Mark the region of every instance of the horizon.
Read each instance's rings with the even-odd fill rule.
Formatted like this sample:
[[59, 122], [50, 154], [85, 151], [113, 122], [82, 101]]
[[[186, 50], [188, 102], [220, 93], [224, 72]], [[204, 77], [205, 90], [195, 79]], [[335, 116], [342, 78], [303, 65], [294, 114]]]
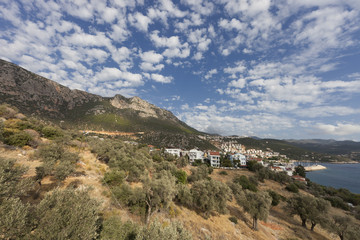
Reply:
[[360, 2], [355, 0], [337, 1], [314, 1], [226, 0], [130, 1], [111, 0], [106, 3], [88, 0], [71, 2], [67, 1], [30, 2], [6, 0], [0, 3], [0, 58], [22, 66], [26, 69], [73, 89], [77, 89], [107, 97], [119, 94], [129, 97], [137, 96], [155, 105], [168, 110], [185, 123], [199, 131], [226, 136], [234, 135], [278, 139], [311, 139], [360, 141], [360, 71], [357, 66], [360, 61]]

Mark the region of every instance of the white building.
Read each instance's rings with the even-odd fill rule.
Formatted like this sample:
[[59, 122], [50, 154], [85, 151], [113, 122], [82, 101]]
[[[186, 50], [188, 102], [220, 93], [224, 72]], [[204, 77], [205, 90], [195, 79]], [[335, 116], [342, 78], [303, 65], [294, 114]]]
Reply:
[[195, 160], [199, 160], [203, 161], [204, 157], [204, 152], [201, 151], [196, 149], [191, 149], [188, 154], [190, 162], [194, 162]]
[[182, 151], [181, 149], [173, 148], [165, 148], [165, 152], [176, 156], [179, 157], [181, 156], [181, 151]]
[[209, 152], [209, 153], [207, 157], [207, 158], [209, 161], [211, 166], [214, 167], [220, 167], [220, 153], [218, 152]]
[[[236, 153], [232, 155], [230, 155], [230, 160], [235, 167], [246, 167], [247, 163], [246, 158], [246, 156], [240, 153]], [[239, 163], [235, 165], [234, 163], [234, 159], [235, 161], [239, 161]]]

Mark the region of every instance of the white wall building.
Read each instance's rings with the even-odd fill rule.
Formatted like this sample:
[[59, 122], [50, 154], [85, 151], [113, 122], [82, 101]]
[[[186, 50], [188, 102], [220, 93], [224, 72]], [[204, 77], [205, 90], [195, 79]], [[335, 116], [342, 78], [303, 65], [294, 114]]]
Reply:
[[[246, 167], [247, 163], [246, 156], [240, 153], [236, 153], [232, 155], [230, 155], [230, 160], [235, 167], [241, 167]], [[237, 161], [241, 161], [235, 166], [234, 161], [234, 160]]]
[[179, 157], [181, 156], [181, 151], [182, 151], [181, 149], [173, 148], [165, 148], [165, 152], [176, 156]]
[[211, 166], [214, 167], [220, 167], [220, 153], [218, 152], [209, 152], [209, 153], [207, 157], [207, 158], [209, 161]]
[[195, 160], [199, 160], [203, 161], [204, 157], [204, 152], [201, 151], [196, 149], [191, 149], [188, 154], [190, 162], [194, 162]]

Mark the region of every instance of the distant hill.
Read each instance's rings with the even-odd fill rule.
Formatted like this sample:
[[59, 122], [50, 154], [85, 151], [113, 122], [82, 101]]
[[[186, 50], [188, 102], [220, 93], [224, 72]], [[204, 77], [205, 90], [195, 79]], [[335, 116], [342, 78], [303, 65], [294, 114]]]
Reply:
[[340, 156], [337, 154], [324, 151], [325, 152], [318, 152], [314, 150], [305, 148], [304, 146], [294, 144], [285, 140], [268, 139], [264, 139], [254, 138], [249, 137], [247, 138], [240, 138], [236, 140], [238, 143], [242, 144], [248, 148], [252, 148], [264, 150], [270, 149], [274, 151], [287, 156], [288, 158], [298, 160], [324, 161], [328, 162], [329, 161], [344, 161], [355, 160], [347, 156]]
[[[75, 127], [79, 129], [132, 132], [162, 132], [170, 135], [179, 134], [195, 136], [201, 133], [178, 119], [169, 111], [160, 108], [138, 97], [127, 98], [121, 95], [117, 95], [111, 98], [103, 97], [83, 91], [70, 89], [46, 78], [40, 76], [14, 64], [0, 59], [0, 103], [7, 103], [17, 107], [23, 113], [35, 116], [61, 124], [65, 127]], [[205, 140], [196, 139], [196, 142], [202, 142]]]
[[360, 160], [360, 142], [350, 141], [349, 140], [345, 141], [328, 140], [318, 139], [295, 140], [291, 139], [292, 140], [285, 140], [290, 144], [300, 148], [319, 153], [328, 154], [343, 155], [341, 156], [347, 157], [353, 160]]

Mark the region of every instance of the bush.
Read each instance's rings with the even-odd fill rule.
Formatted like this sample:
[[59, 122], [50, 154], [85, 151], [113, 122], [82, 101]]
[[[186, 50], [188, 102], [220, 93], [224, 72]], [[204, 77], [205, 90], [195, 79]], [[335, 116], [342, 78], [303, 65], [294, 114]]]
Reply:
[[95, 239], [98, 235], [100, 225], [99, 227], [98, 203], [90, 198], [87, 191], [82, 191], [71, 189], [59, 190], [59, 189], [47, 194], [37, 207], [35, 217], [36, 215], [36, 229], [33, 231], [35, 239]]
[[235, 224], [239, 223], [238, 222], [237, 218], [233, 216], [229, 217], [229, 220]]
[[350, 209], [349, 205], [345, 202], [340, 197], [336, 196], [329, 196], [325, 197], [325, 200], [331, 201], [330, 202], [333, 207], [339, 208], [345, 210], [350, 210]]
[[230, 199], [231, 195], [231, 191], [228, 186], [221, 182], [217, 181], [210, 179], [212, 180], [204, 180], [198, 181], [193, 184], [191, 189], [191, 193], [193, 197], [193, 202], [195, 209], [203, 213], [207, 218], [212, 211], [216, 211], [220, 213], [226, 213], [226, 202]]
[[191, 182], [200, 181], [198, 180], [208, 179], [208, 175], [213, 171], [213, 168], [209, 167], [204, 164], [203, 164], [198, 167], [194, 169], [191, 169], [192, 174], [188, 177], [188, 181]]
[[159, 239], [184, 240], [188, 240], [192, 239], [192, 237], [190, 233], [186, 231], [186, 230], [181, 224], [177, 222], [173, 222], [165, 224], [161, 224], [160, 222], [156, 221], [155, 221], [148, 225], [143, 227], [138, 233], [136, 240], [150, 240]]
[[106, 172], [103, 179], [103, 182], [109, 185], [121, 185], [123, 183], [125, 176], [126, 178], [126, 173], [124, 171], [116, 170], [113, 170]]
[[120, 217], [118, 216], [112, 216], [104, 221], [102, 225], [102, 230], [100, 234], [100, 239], [113, 240], [134, 240], [136, 237], [139, 230], [139, 227], [135, 224], [129, 221], [125, 222], [122, 222]]
[[225, 171], [220, 171], [219, 174], [222, 175], [227, 175], [229, 174]]
[[[256, 184], [248, 179], [245, 175], [240, 175], [242, 176], [236, 176], [233, 181], [234, 183], [239, 184], [241, 185], [243, 189], [247, 189], [251, 191], [256, 192], [257, 190]], [[254, 180], [253, 178], [252, 180]]]
[[26, 145], [29, 145], [30, 141], [32, 141], [32, 139], [30, 135], [22, 131], [17, 133], [16, 133], [5, 138], [5, 139], [4, 143], [10, 145], [15, 146], [22, 147]]
[[185, 171], [181, 170], [177, 170], [174, 175], [175, 175], [176, 179], [177, 179], [176, 182], [179, 183], [183, 184], [187, 184], [187, 175]]
[[299, 189], [296, 184], [292, 183], [288, 184], [285, 188], [287, 190], [294, 193], [298, 193], [299, 191]]
[[51, 126], [46, 126], [42, 128], [42, 133], [44, 136], [45, 137], [49, 139], [54, 139], [58, 137], [62, 137], [63, 135], [63, 133], [61, 129]]
[[268, 190], [269, 195], [272, 197], [272, 201], [271, 205], [273, 206], [277, 206], [280, 202], [281, 198], [281, 195], [271, 190]]

